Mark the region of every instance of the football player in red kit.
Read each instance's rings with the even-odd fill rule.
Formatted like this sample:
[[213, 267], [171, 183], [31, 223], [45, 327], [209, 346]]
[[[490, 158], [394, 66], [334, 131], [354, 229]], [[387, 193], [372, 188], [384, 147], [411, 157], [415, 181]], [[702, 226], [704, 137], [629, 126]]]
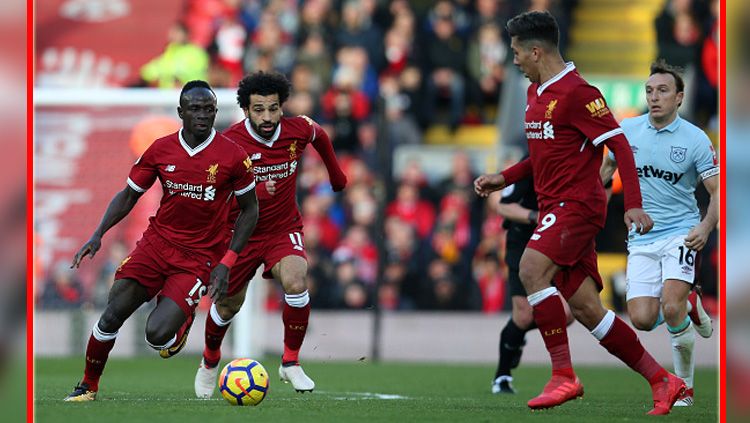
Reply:
[[482, 175], [475, 180], [475, 190], [481, 197], [532, 174], [540, 209], [538, 224], [521, 258], [519, 274], [533, 309], [534, 317], [552, 361], [552, 377], [541, 394], [527, 403], [533, 409], [553, 407], [583, 395], [583, 386], [573, 370], [568, 343], [565, 312], [559, 294], [566, 298], [573, 314], [599, 341], [602, 346], [644, 377], [652, 387], [654, 407], [648, 414], [668, 414], [676, 400], [686, 388], [684, 382], [661, 367], [643, 347], [634, 331], [611, 311], [604, 308], [598, 295], [602, 287], [595, 249], [595, 237], [604, 225], [606, 213], [606, 196], [599, 174], [605, 144], [616, 155], [625, 192], [625, 224], [642, 234], [653, 227], [652, 219], [642, 210], [640, 189], [633, 156], [626, 138], [598, 89], [590, 85], [580, 76], [572, 62], [565, 63], [558, 49], [558, 26], [553, 16], [547, 12], [527, 12], [512, 19], [507, 24], [515, 64], [531, 82], [527, 94], [525, 125], [530, 157], [498, 174]]
[[195, 378], [195, 391], [198, 398], [210, 398], [214, 392], [221, 354], [220, 347], [232, 319], [242, 306], [248, 284], [260, 265], [264, 266], [264, 278], [273, 278], [281, 283], [285, 295], [282, 316], [284, 328], [284, 349], [279, 374], [281, 379], [290, 383], [299, 392], [313, 391], [315, 384], [305, 373], [299, 363], [299, 352], [306, 333], [310, 313], [309, 296], [306, 284], [307, 265], [301, 216], [296, 201], [296, 185], [300, 157], [307, 146], [312, 145], [319, 153], [326, 167], [334, 191], [340, 191], [346, 186], [346, 177], [339, 166], [329, 137], [319, 125], [307, 116], [283, 117], [282, 106], [289, 96], [291, 87], [286, 77], [278, 73], [257, 72], [243, 79], [239, 84], [237, 100], [247, 118], [225, 130], [224, 134], [246, 150], [253, 162], [256, 178], [260, 212], [256, 228], [246, 247], [241, 253], [231, 275], [228, 296], [224, 299], [213, 303], [206, 321], [205, 344], [202, 360]]
[[[130, 212], [142, 194], [158, 179], [162, 185], [163, 195], [158, 209], [136, 247], [117, 269], [106, 308], [93, 328], [86, 350], [84, 378], [64, 400], [77, 402], [95, 400], [101, 375], [121, 326], [142, 304], [157, 296], [157, 304], [146, 322], [146, 342], [165, 359], [175, 355], [183, 348], [194, 318], [195, 308], [211, 282], [211, 297], [220, 301], [227, 292], [230, 271], [238, 255], [244, 248], [257, 221], [258, 209], [252, 165], [247, 153], [235, 143], [217, 132], [213, 127], [217, 111], [215, 94], [205, 81], [190, 81], [183, 87], [177, 111], [184, 125], [179, 131], [154, 141], [132, 167], [125, 188], [114, 197], [93, 235], [74, 257], [72, 266], [77, 268], [86, 255], [93, 257], [100, 248], [103, 235]], [[226, 223], [230, 210], [230, 200], [234, 195], [239, 206], [239, 216], [234, 222], [234, 234], [227, 248]]]

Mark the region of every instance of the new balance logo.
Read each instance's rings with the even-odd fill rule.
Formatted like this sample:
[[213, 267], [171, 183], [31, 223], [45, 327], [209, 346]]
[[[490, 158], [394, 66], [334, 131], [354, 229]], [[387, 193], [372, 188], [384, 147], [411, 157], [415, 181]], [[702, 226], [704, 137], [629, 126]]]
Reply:
[[679, 173], [668, 171], [662, 170], [654, 167], [650, 165], [636, 168], [638, 177], [649, 178], [659, 178], [671, 183], [672, 185], [676, 185], [679, 181], [684, 175], [684, 173]]
[[251, 160], [253, 161], [260, 160], [261, 158], [261, 153], [255, 153], [251, 156]]
[[207, 186], [205, 190], [204, 195], [203, 197], [204, 201], [213, 201], [215, 198], [216, 192], [214, 187], [212, 186]]
[[166, 171], [164, 172], [174, 172], [176, 168], [176, 166], [174, 165], [167, 165], [164, 170]]

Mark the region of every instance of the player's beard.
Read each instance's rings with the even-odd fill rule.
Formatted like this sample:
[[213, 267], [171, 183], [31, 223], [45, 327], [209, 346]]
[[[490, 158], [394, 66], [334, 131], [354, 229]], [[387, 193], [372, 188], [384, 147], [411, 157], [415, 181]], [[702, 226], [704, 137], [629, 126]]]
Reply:
[[251, 125], [254, 131], [263, 138], [266, 139], [270, 139], [273, 135], [277, 128], [279, 123], [278, 122], [274, 123], [272, 128], [269, 130], [262, 129], [261, 126], [251, 121]]

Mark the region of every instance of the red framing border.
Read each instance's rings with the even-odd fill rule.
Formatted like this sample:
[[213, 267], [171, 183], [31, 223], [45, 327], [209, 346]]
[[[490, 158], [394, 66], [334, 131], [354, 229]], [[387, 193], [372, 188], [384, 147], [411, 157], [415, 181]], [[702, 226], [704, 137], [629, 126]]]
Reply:
[[[721, 290], [719, 298], [721, 323], [719, 343], [720, 352], [719, 375], [719, 401], [717, 405], [719, 409], [719, 421], [726, 421], [726, 376], [726, 264], [725, 260], [726, 242], [726, 196], [726, 177], [721, 177], [720, 196], [723, 201], [720, 208], [720, 232], [719, 265], [720, 273], [719, 277]], [[719, 136], [721, 165], [725, 167], [726, 159], [726, 94], [727, 90], [726, 83], [726, 46], [727, 42], [726, 33], [726, 1], [722, 0], [720, 4], [719, 28], [720, 32], [719, 37], [720, 52], [719, 57], [719, 115], [720, 119], [719, 124], [720, 132]]]
[[[26, 289], [26, 422], [34, 422], [34, 273], [34, 236], [33, 232], [34, 210], [33, 147], [34, 111], [33, 95], [34, 81], [34, 50], [35, 44], [34, 17], [35, 5], [33, 0], [27, 0], [26, 5], [26, 168], [26, 203], [27, 217], [26, 268], [27, 272]], [[720, 209], [719, 276], [720, 289], [719, 302], [720, 324], [719, 348], [720, 352], [718, 414], [720, 423], [726, 421], [726, 338], [726, 266], [725, 259], [726, 237], [726, 177], [722, 176], [720, 186], [721, 205]], [[719, 141], [720, 149], [719, 153], [721, 165], [725, 167], [726, 159], [726, 55], [726, 0], [720, 0], [719, 31]]]
[[34, 251], [33, 223], [34, 217], [33, 200], [34, 196], [33, 163], [33, 113], [34, 61], [34, 0], [27, 0], [26, 7], [26, 124], [26, 204], [27, 211], [26, 246], [26, 267], [27, 271], [26, 284], [26, 409], [26, 422], [34, 422], [34, 353], [33, 349], [34, 339], [34, 261], [33, 257]]

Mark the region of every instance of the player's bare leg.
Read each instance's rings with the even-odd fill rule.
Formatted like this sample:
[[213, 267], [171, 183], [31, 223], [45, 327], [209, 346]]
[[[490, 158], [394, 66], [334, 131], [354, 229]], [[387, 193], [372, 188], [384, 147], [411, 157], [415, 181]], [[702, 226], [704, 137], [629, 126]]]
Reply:
[[663, 314], [661, 312], [661, 299], [656, 297], [644, 296], [631, 298], [627, 302], [627, 307], [628, 315], [634, 327], [639, 330], [646, 331], [650, 331], [654, 329], [664, 322]]
[[[654, 297], [636, 297], [628, 300], [627, 307], [629, 316], [634, 327], [640, 330], [647, 331], [651, 331], [665, 322], [664, 316], [661, 305], [661, 299]], [[700, 288], [696, 286], [689, 293], [685, 305], [688, 315], [696, 332], [705, 338], [709, 338], [713, 332], [712, 321], [710, 317], [702, 306]]]
[[299, 363], [299, 352], [305, 336], [308, 324], [310, 311], [309, 298], [306, 281], [307, 267], [307, 261], [302, 257], [291, 255], [283, 258], [272, 269], [272, 273], [275, 279], [281, 282], [285, 295], [285, 302], [282, 314], [284, 326], [284, 352], [282, 358], [282, 364], [279, 369], [279, 375], [282, 381], [290, 382], [298, 392], [306, 392], [314, 390], [315, 384], [305, 373]]
[[574, 372], [572, 366], [567, 334], [567, 321], [565, 309], [557, 288], [553, 287], [550, 282], [560, 268], [545, 255], [537, 250], [527, 248], [524, 252], [520, 262], [519, 275], [528, 295], [527, 299], [534, 311], [533, 315], [551, 359], [552, 365], [552, 376], [540, 395], [528, 401], [528, 406], [533, 409], [548, 408], [557, 406], [583, 395], [583, 387]]
[[591, 331], [603, 347], [645, 378], [651, 386], [654, 403], [654, 408], [647, 414], [660, 415], [669, 413], [674, 403], [685, 391], [685, 384], [681, 379], [669, 373], [657, 363], [654, 359], [643, 347], [634, 331], [610, 310], [606, 310], [601, 303], [597, 286], [591, 277], [587, 277], [572, 297], [568, 300], [571, 310], [578, 320]]
[[171, 298], [165, 297], [161, 297], [158, 301], [157, 305], [148, 317], [146, 325], [146, 342], [153, 348], [158, 351], [162, 358], [168, 358], [177, 354], [185, 345], [189, 331], [194, 319], [194, 313], [186, 317], [184, 312]]
[[671, 339], [674, 368], [675, 374], [684, 380], [687, 388], [685, 393], [676, 401], [675, 406], [692, 406], [694, 393], [693, 387], [694, 377], [694, 358], [695, 330], [687, 311], [687, 302], [692, 286], [684, 281], [670, 279], [665, 281], [662, 293], [662, 310]]
[[195, 377], [194, 384], [195, 393], [198, 398], [208, 399], [212, 397], [215, 389], [219, 370], [218, 365], [221, 358], [221, 344], [232, 320], [244, 303], [247, 288], [249, 284], [245, 284], [242, 290], [230, 297], [226, 297], [212, 304], [206, 321], [205, 342], [204, 352]]
[[83, 379], [65, 399], [65, 401], [81, 402], [95, 400], [98, 389], [98, 383], [107, 361], [109, 353], [113, 347], [119, 330], [125, 321], [145, 302], [149, 300], [147, 289], [132, 279], [122, 279], [115, 281], [109, 293], [107, 306], [100, 318], [94, 326], [87, 345], [85, 370]]

